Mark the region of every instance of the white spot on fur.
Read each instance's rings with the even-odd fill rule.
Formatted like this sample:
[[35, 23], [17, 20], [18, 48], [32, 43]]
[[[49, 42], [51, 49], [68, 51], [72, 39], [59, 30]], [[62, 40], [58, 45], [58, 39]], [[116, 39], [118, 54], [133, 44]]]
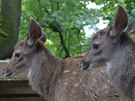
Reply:
[[84, 84], [81, 85], [86, 88], [88, 87]]
[[86, 89], [85, 94], [87, 96], [89, 96], [89, 93]]
[[61, 80], [59, 78], [58, 82], [60, 83]]
[[69, 70], [65, 70], [64, 73], [69, 73], [71, 71]]
[[69, 82], [64, 82], [65, 87], [68, 83]]
[[107, 80], [107, 83], [110, 83], [110, 80]]
[[83, 81], [81, 77], [80, 80], [81, 84]]
[[105, 84], [102, 89], [107, 89], [108, 87], [109, 86]]
[[101, 73], [104, 73], [104, 70], [101, 70]]
[[73, 71], [73, 75], [76, 75], [77, 74], [76, 71]]
[[105, 91], [106, 94], [108, 94], [108, 91]]
[[65, 81], [69, 81], [69, 79], [65, 79]]
[[74, 78], [72, 77], [69, 79], [74, 80]]
[[98, 81], [94, 78], [92, 78], [92, 82], [96, 82], [95, 83]]
[[77, 83], [73, 85], [75, 86], [73, 87], [78, 87], [79, 85], [79, 83]]

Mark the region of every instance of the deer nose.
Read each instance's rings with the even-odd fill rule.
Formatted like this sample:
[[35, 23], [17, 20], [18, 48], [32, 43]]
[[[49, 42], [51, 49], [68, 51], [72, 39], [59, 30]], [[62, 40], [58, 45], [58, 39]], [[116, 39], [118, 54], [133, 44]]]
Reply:
[[13, 71], [12, 73], [9, 69], [4, 69], [3, 72], [3, 76], [6, 77], [11, 77], [9, 76], [13, 75]]
[[81, 70], [85, 70], [89, 68], [90, 64], [90, 61], [86, 61], [82, 60], [80, 64], [80, 66]]

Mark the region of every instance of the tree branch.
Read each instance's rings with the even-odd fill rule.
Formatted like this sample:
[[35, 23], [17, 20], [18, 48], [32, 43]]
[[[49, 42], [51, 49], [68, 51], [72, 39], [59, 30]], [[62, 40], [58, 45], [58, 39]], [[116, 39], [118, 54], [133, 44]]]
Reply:
[[70, 55], [69, 51], [66, 46], [64, 41], [62, 33], [59, 31], [58, 31], [61, 42], [61, 44], [66, 54], [64, 58], [69, 57], [70, 57]]

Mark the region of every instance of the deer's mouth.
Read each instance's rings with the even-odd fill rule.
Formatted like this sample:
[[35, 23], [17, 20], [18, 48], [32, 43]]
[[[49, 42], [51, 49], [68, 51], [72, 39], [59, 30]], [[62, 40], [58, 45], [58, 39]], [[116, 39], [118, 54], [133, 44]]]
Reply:
[[88, 70], [86, 69], [90, 70], [94, 67], [93, 66], [89, 60], [88, 62], [82, 61], [80, 65], [80, 68], [83, 70]]
[[14, 75], [14, 74], [15, 73], [8, 70], [4, 70], [3, 72], [3, 76], [6, 77], [10, 77]]

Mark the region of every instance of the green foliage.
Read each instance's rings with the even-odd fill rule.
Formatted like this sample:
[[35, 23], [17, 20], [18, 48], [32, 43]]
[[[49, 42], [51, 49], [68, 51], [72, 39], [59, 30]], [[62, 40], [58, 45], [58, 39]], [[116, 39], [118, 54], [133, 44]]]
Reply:
[[102, 7], [99, 9], [89, 9], [86, 7], [90, 1], [90, 0], [23, 0], [22, 3], [22, 20], [21, 24], [19, 40], [20, 40], [24, 39], [27, 35], [28, 27], [29, 23], [29, 19], [31, 16], [35, 18], [40, 24], [42, 27], [44, 32], [46, 32], [48, 40], [47, 39], [46, 45], [50, 50], [51, 51], [56, 55], [63, 58], [68, 56], [66, 50], [67, 49], [71, 57], [72, 56], [73, 56], [86, 52], [86, 51], [91, 40], [91, 38], [89, 38], [85, 37], [84, 28], [84, 26], [90, 25], [93, 29], [97, 30], [96, 25], [99, 21], [100, 19], [112, 21], [114, 13], [116, 9], [117, 4], [121, 4], [127, 9], [128, 13], [131, 18], [135, 16], [135, 9], [134, 11], [135, 4], [134, 0], [111, 0], [113, 1], [107, 0], [91, 0], [91, 1]]
[[104, 20], [108, 20], [111, 21], [109, 24], [111, 24], [112, 21], [114, 17], [115, 13], [114, 12], [116, 11], [117, 5], [122, 5], [126, 10], [128, 14], [129, 18], [134, 18], [135, 16], [135, 11], [134, 6], [135, 8], [135, 4], [134, 0], [93, 0], [91, 1], [96, 3], [96, 4], [101, 6], [102, 5], [101, 9], [103, 16], [102, 16]]
[[[86, 40], [85, 39], [85, 35], [83, 27], [87, 25], [93, 25], [93, 29], [95, 26], [95, 25], [98, 21], [98, 17], [101, 16], [99, 10], [89, 10], [86, 6], [89, 0], [28, 0], [23, 0], [22, 5], [22, 21], [19, 39], [21, 40], [26, 37], [27, 30], [28, 28], [28, 24], [30, 16], [34, 17], [40, 24], [45, 32], [46, 32], [48, 40], [52, 43], [50, 44], [46, 43], [46, 46], [56, 55], [63, 58], [66, 57], [66, 52], [65, 54], [64, 48], [62, 44], [65, 44], [65, 45], [68, 50], [70, 55], [72, 56], [80, 54], [84, 52], [88, 48], [82, 48], [87, 45], [88, 45], [88, 41]], [[64, 43], [61, 42], [60, 34], [62, 35], [64, 42]]]

